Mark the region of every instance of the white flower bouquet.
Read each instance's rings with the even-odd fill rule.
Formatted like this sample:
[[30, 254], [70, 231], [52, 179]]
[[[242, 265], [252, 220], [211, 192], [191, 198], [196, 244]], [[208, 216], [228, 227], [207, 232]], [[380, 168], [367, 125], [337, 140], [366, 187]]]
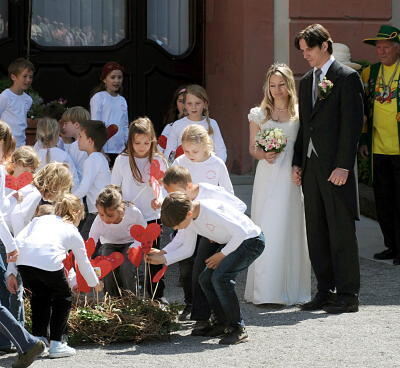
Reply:
[[287, 138], [283, 133], [282, 129], [278, 128], [271, 128], [269, 129], [261, 130], [256, 134], [255, 141], [255, 146], [260, 148], [267, 152], [274, 152], [279, 153], [283, 151], [287, 144]]

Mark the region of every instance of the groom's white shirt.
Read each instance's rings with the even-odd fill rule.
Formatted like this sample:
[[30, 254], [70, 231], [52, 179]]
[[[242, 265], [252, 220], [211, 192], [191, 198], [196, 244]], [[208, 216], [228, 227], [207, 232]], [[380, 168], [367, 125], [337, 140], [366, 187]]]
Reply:
[[[322, 72], [321, 71], [320, 78], [319, 76], [321, 82], [322, 81], [324, 77], [325, 77], [331, 65], [335, 59], [333, 55], [330, 55], [330, 57], [324, 65], [320, 68]], [[314, 152], [314, 153], [317, 157], [318, 155], [313, 144], [311, 137], [310, 138], [310, 139], [307, 152], [307, 157], [311, 157], [311, 153]], [[314, 67], [313, 70], [313, 75], [312, 92], [312, 96], [314, 96], [315, 88], [315, 71], [319, 68]]]

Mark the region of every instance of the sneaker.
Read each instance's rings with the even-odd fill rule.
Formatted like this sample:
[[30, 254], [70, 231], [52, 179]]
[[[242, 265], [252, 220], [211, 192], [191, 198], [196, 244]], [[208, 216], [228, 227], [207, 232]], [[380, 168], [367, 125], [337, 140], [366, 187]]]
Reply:
[[222, 336], [226, 334], [226, 326], [222, 324], [216, 323], [212, 325], [211, 329], [208, 332], [207, 331], [205, 336], [212, 337], [217, 337]]
[[189, 305], [187, 304], [180, 314], [178, 318], [179, 321], [185, 321], [189, 319], [190, 318], [188, 318], [191, 313], [191, 305]]
[[197, 321], [193, 327], [191, 334], [193, 336], [208, 336], [207, 333], [212, 329], [212, 325], [208, 320], [206, 321]]
[[57, 358], [68, 357], [76, 355], [76, 350], [65, 343], [63, 343], [59, 341], [51, 341], [50, 344], [49, 354], [49, 358]]
[[229, 328], [225, 330], [226, 335], [219, 341], [219, 344], [226, 345], [233, 345], [244, 342], [248, 341], [248, 335], [244, 327], [239, 327], [235, 328]]
[[49, 347], [50, 344], [47, 338], [42, 336], [35, 336], [45, 344], [45, 348], [42, 354], [40, 355], [43, 357], [48, 355]]
[[30, 366], [36, 358], [37, 358], [42, 354], [45, 349], [45, 344], [41, 341], [39, 340], [28, 350], [24, 353], [23, 354], [19, 354], [17, 358], [13, 364], [12, 363], [12, 368], [25, 368]]
[[169, 301], [163, 296], [164, 297], [156, 298], [155, 299], [155, 300], [162, 304], [167, 305], [169, 305]]

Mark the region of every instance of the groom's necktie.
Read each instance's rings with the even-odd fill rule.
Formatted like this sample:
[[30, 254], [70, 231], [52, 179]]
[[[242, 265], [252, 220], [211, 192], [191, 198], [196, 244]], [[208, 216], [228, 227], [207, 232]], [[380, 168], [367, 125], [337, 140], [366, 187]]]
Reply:
[[322, 71], [321, 69], [316, 69], [314, 72], [314, 78], [313, 95], [313, 101], [312, 99], [313, 106], [314, 106], [318, 98], [318, 85], [320, 82], [320, 78]]

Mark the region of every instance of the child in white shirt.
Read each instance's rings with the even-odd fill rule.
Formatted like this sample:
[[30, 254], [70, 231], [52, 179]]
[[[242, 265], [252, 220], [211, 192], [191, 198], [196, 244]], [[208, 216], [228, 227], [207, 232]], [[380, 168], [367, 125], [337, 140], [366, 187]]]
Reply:
[[[123, 199], [132, 203], [139, 209], [147, 223], [159, 222], [160, 214], [160, 210], [156, 203], [162, 201], [161, 191], [155, 194], [150, 181], [150, 169], [153, 161], [157, 161], [161, 171], [165, 172], [166, 168], [166, 163], [163, 157], [157, 151], [157, 141], [152, 122], [148, 117], [142, 117], [137, 119], [130, 124], [127, 148], [127, 151], [118, 156], [115, 162], [112, 172], [111, 183], [121, 187]], [[157, 288], [155, 298], [159, 299], [163, 298], [164, 283], [161, 279]], [[149, 294], [152, 295], [156, 285], [155, 283], [148, 283]], [[153, 276], [161, 267], [159, 266], [151, 266], [150, 272]], [[156, 244], [160, 243], [158, 238]]]
[[218, 251], [206, 260], [206, 267], [199, 277], [199, 282], [216, 317], [216, 323], [210, 328], [204, 328], [205, 336], [223, 336], [219, 343], [229, 345], [243, 342], [248, 339], [240, 309], [239, 301], [235, 291], [235, 279], [238, 273], [246, 269], [263, 251], [265, 246], [264, 237], [259, 227], [254, 224], [247, 216], [218, 200], [209, 200], [191, 201], [185, 193], [175, 191], [165, 198], [162, 205], [161, 214], [162, 223], [177, 230], [184, 229], [184, 246], [172, 249], [167, 245], [162, 251], [154, 249], [146, 258], [148, 262], [156, 264], [165, 264], [169, 265], [191, 256], [195, 250], [197, 235], [201, 235], [218, 244], [227, 244], [218, 247]]
[[27, 127], [27, 114], [32, 104], [32, 99], [29, 95], [25, 93], [31, 85], [33, 79], [34, 67], [30, 61], [22, 58], [18, 58], [9, 65], [8, 70], [8, 74], [12, 82], [12, 86], [9, 88], [4, 90], [0, 95], [0, 119], [6, 122], [10, 127], [16, 142], [17, 147], [25, 145], [26, 138], [25, 131]]
[[184, 112], [186, 116], [181, 119], [174, 122], [170, 130], [166, 148], [164, 152], [165, 157], [169, 158], [172, 154], [176, 158], [181, 150], [181, 138], [184, 130], [188, 125], [197, 124], [202, 126], [207, 129], [208, 134], [212, 137], [216, 154], [219, 157], [225, 162], [227, 157], [226, 147], [217, 122], [209, 117], [209, 99], [204, 88], [198, 85], [191, 85], [186, 88], [184, 96]]
[[[47, 338], [48, 327], [50, 331], [50, 339], [49, 358], [59, 358], [75, 355], [77, 351], [61, 341], [61, 339], [66, 327], [72, 303], [71, 291], [65, 276], [63, 263], [68, 251], [72, 250], [81, 272], [89, 286], [101, 289], [98, 279], [87, 257], [85, 245], [76, 227], [84, 214], [83, 206], [78, 198], [70, 194], [66, 194], [55, 204], [55, 215], [47, 215], [35, 218], [32, 222], [21, 231], [17, 238], [20, 254], [16, 263], [24, 284], [32, 293], [31, 301], [32, 319], [32, 333], [36, 336]], [[11, 292], [18, 286], [13, 272], [9, 277], [8, 284]]]
[[[198, 235], [195, 254], [196, 255], [179, 262], [180, 276], [183, 286], [184, 298], [186, 306], [179, 317], [179, 320], [186, 320], [187, 316], [191, 314], [190, 319], [196, 321], [191, 333], [194, 336], [198, 335], [198, 332], [203, 333], [203, 328], [207, 326], [211, 315], [211, 311], [207, 300], [198, 282], [199, 275], [203, 270], [205, 266], [205, 260], [215, 253], [216, 246], [206, 238]], [[163, 179], [163, 183], [164, 187], [168, 193], [178, 191], [186, 193], [191, 200], [210, 199], [216, 199], [228, 204], [243, 213], [246, 211], [246, 204], [222, 187], [207, 183], [193, 183], [191, 174], [187, 168], [175, 165], [167, 170]], [[183, 245], [184, 235], [183, 237], [184, 230], [179, 230], [177, 234], [168, 246], [169, 249], [179, 247]]]
[[182, 146], [184, 154], [180, 156], [174, 161], [173, 165], [176, 165], [186, 167], [190, 173], [194, 183], [208, 183], [221, 186], [230, 193], [234, 194], [233, 188], [225, 162], [213, 153], [213, 145], [212, 140], [206, 130], [202, 126], [193, 124], [185, 128], [182, 137]]
[[78, 173], [79, 183], [82, 179], [83, 167], [84, 162], [88, 156], [86, 152], [80, 150], [78, 144], [78, 140], [80, 129], [80, 123], [83, 123], [85, 121], [90, 120], [90, 115], [88, 111], [84, 108], [80, 106], [76, 106], [67, 109], [63, 114], [61, 119], [63, 122], [63, 127], [64, 135], [69, 138], [73, 138], [75, 141], [69, 144], [64, 144], [64, 149], [71, 157], [74, 163]]
[[124, 263], [116, 270], [116, 278], [111, 274], [104, 277], [104, 290], [112, 296], [120, 296], [118, 284], [114, 283], [116, 279], [120, 279], [122, 283], [121, 288], [125, 290], [136, 292], [136, 288], [134, 267], [127, 257], [127, 252], [133, 241], [130, 230], [133, 225], [139, 225], [146, 227], [147, 225], [139, 209], [129, 202], [123, 201], [121, 189], [114, 185], [107, 185], [99, 195], [96, 202], [98, 213], [93, 223], [89, 234], [89, 238], [93, 238], [96, 244], [99, 240], [102, 244], [100, 248], [100, 255], [107, 256], [114, 252], [121, 252], [125, 257]]
[[125, 149], [128, 137], [128, 112], [127, 103], [124, 97], [120, 95], [123, 81], [123, 67], [119, 64], [115, 62], [109, 62], [104, 65], [100, 78], [101, 83], [96, 92], [92, 97], [90, 101], [90, 107], [91, 119], [103, 121], [107, 126], [114, 124], [118, 126], [118, 132], [104, 145], [104, 152], [108, 154], [110, 158], [112, 167], [116, 157]]
[[73, 192], [78, 198], [86, 197], [86, 201], [88, 212], [85, 218], [81, 231], [82, 237], [86, 240], [88, 236], [91, 226], [97, 214], [96, 200], [102, 189], [110, 183], [111, 176], [107, 159], [105, 155], [101, 151], [107, 139], [107, 131], [103, 122], [94, 120], [88, 120], [80, 124], [80, 131], [78, 141], [79, 149], [87, 153], [88, 157], [85, 161], [83, 169], [83, 176], [78, 188], [74, 189]]
[[74, 187], [77, 187], [79, 183], [79, 177], [73, 160], [67, 152], [57, 147], [57, 143], [60, 135], [60, 128], [57, 120], [50, 118], [42, 118], [38, 120], [36, 134], [36, 138], [39, 143], [40, 148], [37, 149], [37, 153], [40, 161], [40, 168], [51, 162], [58, 162], [67, 164], [73, 177]]

